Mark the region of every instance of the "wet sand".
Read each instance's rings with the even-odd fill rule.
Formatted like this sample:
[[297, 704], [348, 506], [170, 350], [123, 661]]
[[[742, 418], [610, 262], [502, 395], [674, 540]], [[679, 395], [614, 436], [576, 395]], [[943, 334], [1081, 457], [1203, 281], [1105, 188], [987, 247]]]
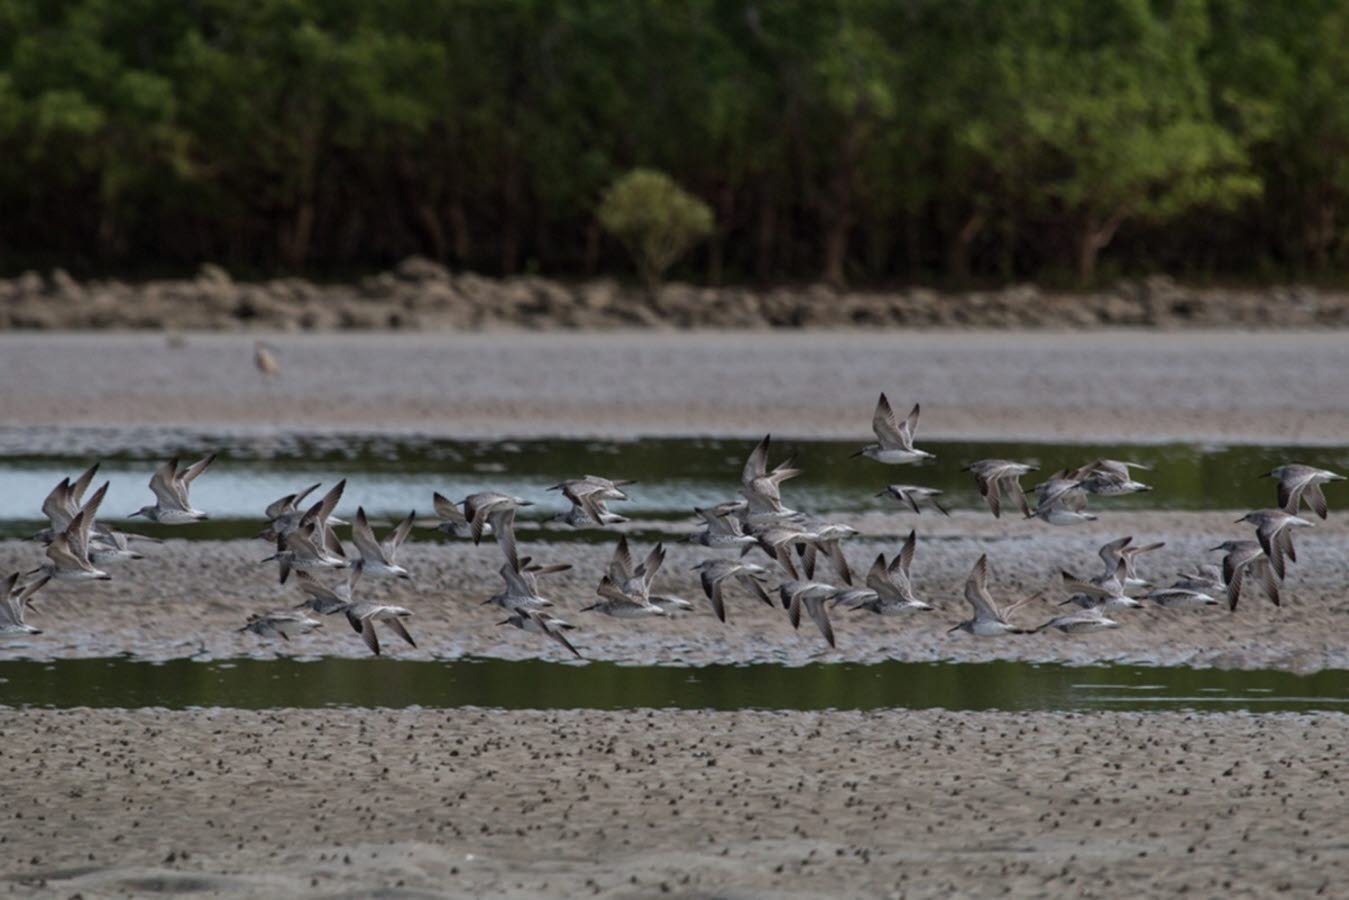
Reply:
[[284, 430], [413, 432], [452, 437], [642, 436], [758, 436], [866, 437], [877, 391], [887, 390], [897, 406], [923, 402], [922, 435], [930, 438], [1025, 439], [1088, 442], [1244, 441], [1290, 443], [1342, 443], [1349, 432], [1349, 343], [1342, 333], [1099, 331], [1086, 332], [684, 332], [278, 335], [267, 339], [276, 346], [284, 372], [269, 382], [252, 368], [253, 335], [190, 334], [173, 346], [163, 334], [0, 333], [0, 421], [8, 432], [38, 425], [246, 431]]
[[7, 751], [6, 814], [0, 822], [5, 858], [0, 888], [17, 897], [94, 897], [183, 893], [224, 896], [798, 897], [1062, 896], [1330, 896], [1349, 878], [1349, 850], [1342, 827], [1349, 717], [1341, 715], [1018, 714], [945, 712], [801, 713], [402, 711], [0, 711], [0, 737]]
[[[673, 540], [655, 588], [694, 602], [695, 610], [668, 620], [622, 620], [579, 610], [597, 600], [594, 591], [612, 553], [612, 543], [552, 543], [523, 536], [520, 551], [542, 562], [571, 562], [575, 568], [540, 582], [558, 614], [578, 627], [571, 639], [586, 658], [638, 664], [697, 665], [716, 663], [910, 660], [986, 661], [996, 659], [1083, 664], [1106, 662], [1281, 669], [1304, 673], [1325, 669], [1349, 669], [1349, 595], [1349, 514], [1339, 513], [1296, 536], [1300, 563], [1290, 566], [1279, 609], [1250, 583], [1235, 613], [1223, 606], [1192, 610], [1142, 609], [1117, 613], [1120, 629], [1084, 635], [1044, 633], [983, 639], [947, 630], [970, 614], [961, 594], [969, 569], [981, 553], [989, 553], [994, 597], [1003, 602], [1048, 589], [1045, 598], [1020, 609], [1013, 620], [1031, 628], [1064, 611], [1060, 569], [1088, 577], [1101, 569], [1095, 548], [1108, 539], [1131, 533], [1139, 542], [1166, 541], [1166, 548], [1143, 558], [1140, 573], [1162, 585], [1198, 561], [1220, 561], [1221, 554], [1206, 552], [1223, 539], [1246, 536], [1233, 513], [1104, 512], [1100, 521], [1078, 528], [1055, 528], [1036, 521], [996, 520], [986, 513], [958, 512], [950, 518], [875, 513], [848, 518], [865, 535], [846, 542], [846, 553], [859, 584], [876, 553], [894, 554], [911, 526], [921, 533], [913, 571], [918, 594], [938, 608], [930, 613], [894, 618], [836, 609], [837, 650], [830, 650], [808, 619], [794, 632], [781, 609], [769, 609], [736, 585], [727, 589], [728, 624], [715, 620], [691, 568], [714, 552]], [[28, 620], [46, 633], [0, 644], [0, 658], [103, 657], [127, 653], [149, 659], [292, 655], [366, 656], [369, 652], [341, 616], [327, 618], [321, 631], [286, 642], [237, 633], [249, 613], [288, 608], [304, 599], [295, 583], [278, 585], [275, 565], [258, 562], [270, 552], [263, 541], [173, 541], [149, 549], [147, 560], [116, 566], [114, 582], [52, 584], [42, 592]], [[405, 546], [399, 560], [415, 575], [412, 581], [366, 578], [360, 593], [410, 608], [415, 650], [388, 634], [383, 645], [388, 656], [416, 659], [479, 657], [571, 659], [565, 650], [542, 638], [500, 626], [501, 610], [480, 603], [500, 589], [501, 556], [494, 544], [421, 539]], [[41, 546], [24, 541], [0, 542], [0, 571], [29, 568], [41, 561]], [[833, 571], [823, 564], [817, 576], [836, 582]], [[650, 545], [638, 542], [633, 551], [643, 555]]]

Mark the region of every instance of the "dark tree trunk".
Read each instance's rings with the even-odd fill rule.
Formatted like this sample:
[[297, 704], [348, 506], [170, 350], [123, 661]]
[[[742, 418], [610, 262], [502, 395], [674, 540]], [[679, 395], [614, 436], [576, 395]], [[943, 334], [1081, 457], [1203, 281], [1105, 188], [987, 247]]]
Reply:
[[966, 220], [953, 239], [948, 255], [948, 267], [950, 275], [957, 283], [963, 285], [969, 282], [971, 273], [970, 268], [971, 247], [974, 240], [982, 229], [986, 221], [986, 217], [981, 211], [975, 211]]

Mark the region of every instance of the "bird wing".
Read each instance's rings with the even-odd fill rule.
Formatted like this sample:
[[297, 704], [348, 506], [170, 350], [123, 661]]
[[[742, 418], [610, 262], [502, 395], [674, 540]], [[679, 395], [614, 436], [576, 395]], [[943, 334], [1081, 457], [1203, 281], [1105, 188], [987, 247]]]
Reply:
[[265, 508], [264, 515], [269, 522], [277, 519], [286, 514], [294, 509], [297, 499], [297, 494], [292, 493], [284, 496], [274, 501]]
[[767, 474], [767, 458], [772, 435], [766, 435], [756, 446], [746, 460], [742, 472], [742, 483], [748, 488], [755, 479], [763, 477]]
[[824, 598], [811, 593], [803, 601], [807, 612], [831, 648], [836, 647], [835, 637], [828, 614]]
[[964, 597], [973, 609], [975, 619], [1000, 619], [996, 606], [988, 592], [987, 585], [989, 574], [986, 554], [981, 556], [974, 565], [964, 587]]
[[886, 395], [882, 392], [879, 396], [873, 415], [872, 424], [873, 431], [882, 447], [892, 447], [901, 446], [904, 440], [894, 413]]
[[387, 563], [383, 550], [376, 539], [362, 507], [359, 506], [351, 526], [352, 538], [362, 558], [373, 562]]
[[213, 463], [216, 457], [216, 453], [211, 453], [191, 465], [187, 469], [177, 473], [174, 480], [174, 487], [178, 494], [184, 508], [190, 508], [189, 493], [191, 483]]
[[[487, 512], [486, 518], [492, 526], [494, 536], [507, 561], [518, 567], [519, 563], [514, 525], [516, 512], [515, 507], [503, 506]], [[475, 517], [475, 523], [482, 522], [482, 517]]]
[[66, 477], [55, 486], [43, 501], [42, 512], [48, 519], [54, 532], [64, 531], [70, 520], [78, 509], [72, 501], [70, 480]]
[[612, 581], [620, 584], [625, 582], [633, 576], [635, 566], [626, 536], [620, 536], [615, 548], [614, 553], [608, 568], [608, 574]]
[[903, 449], [912, 451], [920, 412], [920, 405], [916, 402], [906, 419], [901, 425], [899, 431], [900, 442]]
[[911, 529], [910, 533], [896, 558], [891, 564], [891, 569], [898, 568], [906, 579], [910, 579], [910, 570], [916, 551], [916, 529]]
[[459, 523], [467, 524], [467, 520], [456, 504], [438, 492], [433, 492], [433, 504], [436, 515], [443, 520]]
[[76, 504], [82, 502], [83, 495], [91, 483], [100, 467], [100, 463], [96, 462], [84, 471], [71, 485], [70, 497], [72, 502]]
[[415, 517], [415, 511], [411, 511], [403, 520], [396, 525], [380, 544], [388, 560], [392, 563], [399, 547], [404, 543], [411, 531]]
[[154, 494], [160, 507], [168, 509], [187, 509], [176, 487], [177, 466], [178, 462], [176, 457], [163, 463], [155, 470], [149, 483], [149, 487]]

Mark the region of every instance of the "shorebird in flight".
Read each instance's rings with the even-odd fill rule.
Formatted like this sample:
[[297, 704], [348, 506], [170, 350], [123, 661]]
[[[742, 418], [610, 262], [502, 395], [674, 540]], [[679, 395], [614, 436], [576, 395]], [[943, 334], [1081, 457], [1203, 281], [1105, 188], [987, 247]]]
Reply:
[[934, 454], [914, 448], [914, 440], [921, 406], [916, 403], [903, 423], [898, 422], [885, 393], [880, 393], [873, 415], [872, 428], [878, 443], [869, 445], [854, 453], [854, 457], [863, 456], [885, 464], [906, 464], [934, 458]]

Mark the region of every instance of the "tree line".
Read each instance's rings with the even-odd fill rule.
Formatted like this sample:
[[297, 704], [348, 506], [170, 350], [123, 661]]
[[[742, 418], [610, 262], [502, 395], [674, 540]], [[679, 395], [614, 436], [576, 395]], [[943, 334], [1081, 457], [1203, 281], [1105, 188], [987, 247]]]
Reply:
[[1300, 277], [1349, 268], [1349, 3], [1344, 0], [1025, 0], [660, 0], [646, 4], [581, 0], [0, 0], [0, 268], [46, 262], [89, 271], [184, 266], [211, 259], [245, 271], [344, 272], [419, 254], [482, 272], [572, 275], [629, 271], [622, 247], [601, 229], [596, 209], [607, 188], [633, 169], [661, 171], [712, 209], [712, 233], [681, 263], [680, 276], [714, 282], [824, 278], [836, 282], [1082, 279], [1157, 270], [1200, 276]]

